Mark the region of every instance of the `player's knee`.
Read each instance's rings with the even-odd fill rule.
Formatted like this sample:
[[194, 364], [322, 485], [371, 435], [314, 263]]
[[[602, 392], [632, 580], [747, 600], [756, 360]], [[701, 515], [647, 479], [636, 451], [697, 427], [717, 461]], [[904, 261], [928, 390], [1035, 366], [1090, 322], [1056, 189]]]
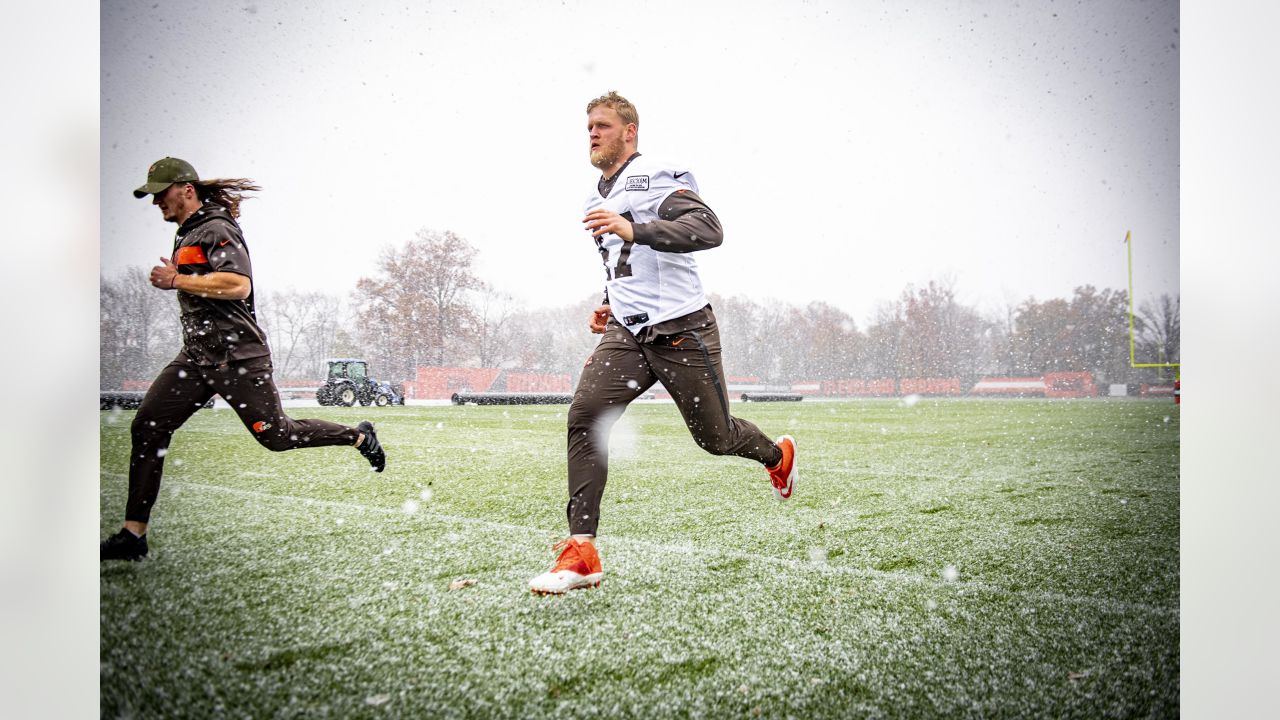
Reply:
[[286, 437], [275, 433], [265, 434], [256, 435], [255, 437], [260, 444], [267, 449], [273, 452], [282, 452], [292, 449], [295, 445]]
[[598, 414], [594, 409], [584, 404], [574, 403], [570, 408], [567, 417], [567, 425], [571, 432], [575, 430], [588, 430], [596, 425]]
[[698, 438], [698, 446], [713, 455], [722, 455], [726, 454], [726, 449], [723, 444], [712, 438]]
[[275, 438], [258, 438], [258, 442], [265, 448], [273, 452], [282, 452], [292, 448], [292, 444], [280, 440]]
[[134, 418], [131, 424], [131, 436], [135, 442], [141, 441], [164, 435], [165, 431], [160, 428], [157, 420], [149, 415], [140, 414]]
[[701, 437], [697, 438], [697, 443], [707, 452], [714, 455], [726, 455], [731, 453], [733, 448], [728, 438], [716, 436], [718, 437]]
[[285, 433], [273, 430], [257, 431], [256, 428], [252, 434], [255, 440], [263, 447], [273, 452], [280, 452], [292, 449], [295, 445], [294, 441]]

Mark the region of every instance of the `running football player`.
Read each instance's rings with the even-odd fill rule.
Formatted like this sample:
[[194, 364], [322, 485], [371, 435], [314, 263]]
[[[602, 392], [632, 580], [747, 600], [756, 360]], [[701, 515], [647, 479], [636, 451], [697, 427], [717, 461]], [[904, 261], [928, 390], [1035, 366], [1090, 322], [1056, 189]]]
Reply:
[[155, 288], [177, 294], [183, 332], [183, 349], [151, 384], [132, 423], [128, 497], [123, 528], [100, 543], [100, 560], [142, 560], [148, 553], [147, 528], [161, 482], [165, 455], [174, 432], [216, 393], [230, 404], [254, 439], [271, 451], [338, 445], [355, 446], [377, 472], [382, 472], [387, 461], [372, 424], [366, 421], [354, 428], [318, 419], [295, 420], [286, 415], [272, 377], [272, 361], [266, 337], [256, 320], [253, 279], [248, 249], [236, 219], [244, 192], [260, 190], [249, 179], [201, 179], [187, 161], [166, 157], [150, 165], [146, 183], [133, 192], [138, 199], [149, 195], [165, 221], [178, 225], [171, 256], [151, 269], [149, 281]]
[[560, 555], [552, 569], [530, 580], [532, 592], [551, 595], [600, 584], [604, 572], [594, 543], [608, 468], [608, 440], [611, 428], [630, 402], [660, 381], [672, 396], [697, 444], [710, 453], [753, 459], [765, 466], [774, 495], [780, 500], [791, 498], [797, 479], [795, 440], [787, 434], [772, 442], [753, 423], [731, 416], [720, 356], [721, 347], [716, 319], [704, 292], [693, 253], [720, 246], [723, 236], [720, 221], [700, 196], [695, 177], [688, 167], [643, 156], [637, 151], [639, 119], [635, 106], [614, 91], [589, 102], [586, 114], [591, 163], [603, 173], [587, 201], [584, 223], [603, 261], [606, 277], [604, 300], [588, 319], [591, 332], [604, 335], [584, 367], [568, 415], [568, 520], [570, 537], [555, 546]]

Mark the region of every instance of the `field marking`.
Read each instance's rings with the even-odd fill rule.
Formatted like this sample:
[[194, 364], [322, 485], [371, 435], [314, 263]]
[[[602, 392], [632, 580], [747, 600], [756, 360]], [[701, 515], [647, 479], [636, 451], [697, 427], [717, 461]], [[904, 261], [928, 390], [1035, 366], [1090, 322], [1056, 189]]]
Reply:
[[[1079, 596], [1039, 590], [1016, 591], [987, 583], [968, 581], [947, 582], [930, 577], [862, 568], [833, 566], [823, 562], [799, 559], [785, 559], [761, 554], [719, 549], [664, 544], [611, 535], [604, 543], [640, 548], [665, 556], [673, 550], [688, 555], [734, 558], [791, 569], [940, 587], [951, 586], [981, 590], [1009, 597], [1021, 597], [1055, 603], [1082, 604], [1113, 613], [1138, 613], [1167, 617], [1179, 617], [1181, 611], [1176, 607], [1131, 602], [1092, 596]], [[386, 508], [342, 501], [325, 500], [257, 491], [171, 479], [168, 485], [219, 493], [309, 505], [317, 505], [361, 512], [396, 516], [408, 519], [420, 517], [491, 529], [497, 529], [541, 536], [548, 535], [544, 529], [422, 510], [410, 514], [399, 508]], [[102, 472], [102, 476], [122, 478], [125, 474]]]
[[842, 468], [823, 468], [810, 470], [817, 475], [830, 474], [861, 475], [888, 478], [922, 478], [947, 481], [977, 481], [988, 483], [1011, 481], [1020, 484], [1050, 482], [1056, 484], [1070, 485], [1073, 481], [1077, 483], [1094, 482], [1109, 483], [1102, 489], [1131, 489], [1135, 491], [1172, 493], [1176, 494], [1180, 493], [1180, 487], [1148, 486], [1133, 486], [1119, 487], [1116, 481], [1092, 480], [1077, 478], [1054, 480], [1050, 478], [1026, 476], [1022, 477], [1002, 476], [995, 476], [987, 474], [963, 476], [924, 472], [906, 471], [896, 472], [888, 470]]

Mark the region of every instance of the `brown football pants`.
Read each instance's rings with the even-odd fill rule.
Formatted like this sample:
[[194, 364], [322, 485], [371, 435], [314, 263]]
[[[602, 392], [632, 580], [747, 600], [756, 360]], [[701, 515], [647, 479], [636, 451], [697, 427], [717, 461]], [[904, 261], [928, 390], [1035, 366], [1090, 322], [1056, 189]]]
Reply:
[[129, 493], [126, 510], [126, 520], [146, 523], [159, 492], [165, 455], [174, 432], [216, 393], [228, 402], [255, 439], [270, 451], [283, 451], [298, 448], [354, 444], [359, 434], [355, 428], [317, 419], [293, 420], [284, 413], [278, 391], [272, 379], [272, 365], [270, 355], [218, 366], [195, 365], [183, 352], [178, 357], [161, 371], [146, 393], [131, 427], [132, 443], [129, 471]]
[[643, 344], [628, 330], [612, 319], [581, 374], [568, 415], [568, 520], [571, 534], [596, 535], [600, 505], [608, 470], [608, 444], [610, 431], [628, 404], [660, 380], [672, 396], [697, 444], [714, 455], [732, 455], [753, 459], [768, 467], [781, 461], [781, 450], [751, 422], [730, 416], [726, 385], [720, 359], [721, 347], [717, 323], [712, 319], [708, 325], [671, 335], [660, 335]]

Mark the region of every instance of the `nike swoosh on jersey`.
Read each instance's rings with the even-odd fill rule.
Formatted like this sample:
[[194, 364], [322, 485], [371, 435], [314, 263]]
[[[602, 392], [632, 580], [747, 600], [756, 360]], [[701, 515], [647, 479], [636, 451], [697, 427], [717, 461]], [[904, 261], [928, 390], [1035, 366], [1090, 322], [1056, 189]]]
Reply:
[[688, 171], [684, 171], [686, 172], [674, 173], [673, 176], [675, 179], [679, 179], [684, 175], [688, 174]]

